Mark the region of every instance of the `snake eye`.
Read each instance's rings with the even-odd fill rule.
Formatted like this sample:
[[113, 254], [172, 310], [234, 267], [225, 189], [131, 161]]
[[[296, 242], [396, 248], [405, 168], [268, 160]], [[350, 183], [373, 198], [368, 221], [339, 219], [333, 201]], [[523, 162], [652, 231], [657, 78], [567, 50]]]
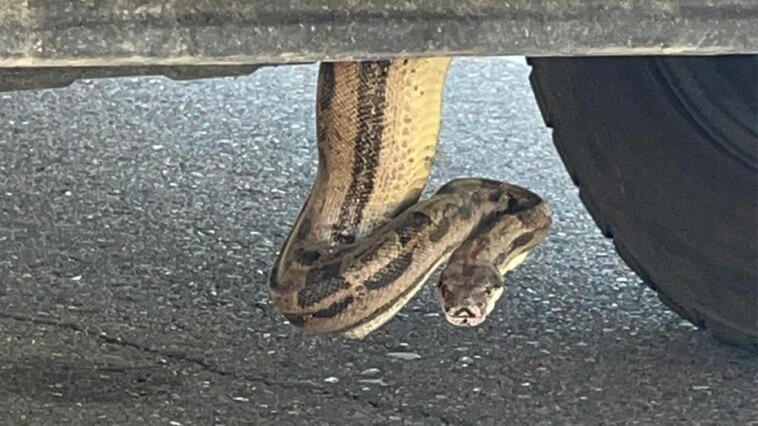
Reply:
[[504, 286], [497, 284], [499, 285], [496, 285], [486, 286], [484, 292], [485, 296], [488, 298], [493, 295], [504, 290]]

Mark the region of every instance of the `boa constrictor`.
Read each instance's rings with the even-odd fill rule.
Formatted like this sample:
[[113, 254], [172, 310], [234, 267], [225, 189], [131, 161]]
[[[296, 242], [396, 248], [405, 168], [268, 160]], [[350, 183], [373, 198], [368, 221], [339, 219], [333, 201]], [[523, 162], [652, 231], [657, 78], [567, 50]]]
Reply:
[[433, 165], [439, 136], [444, 88], [450, 57], [380, 61], [322, 63], [319, 70], [317, 104], [318, 169], [314, 185], [269, 275], [269, 293], [278, 310], [293, 324], [308, 333], [339, 333], [352, 338], [362, 338], [391, 319], [419, 290], [440, 264], [448, 261], [437, 287], [442, 308], [449, 323], [464, 326], [478, 326], [492, 310], [504, 291], [503, 275], [522, 261], [530, 251], [547, 237], [551, 223], [551, 213], [540, 197], [526, 189], [503, 182], [480, 178], [456, 179], [444, 185], [429, 199], [419, 201]]

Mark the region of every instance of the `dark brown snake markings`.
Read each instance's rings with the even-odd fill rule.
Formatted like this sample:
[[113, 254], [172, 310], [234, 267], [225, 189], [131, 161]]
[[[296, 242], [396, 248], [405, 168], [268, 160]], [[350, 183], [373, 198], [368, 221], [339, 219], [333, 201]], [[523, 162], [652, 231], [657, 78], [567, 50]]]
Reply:
[[[272, 269], [268, 285], [274, 302], [290, 323], [311, 332], [344, 332], [360, 338], [385, 322], [415, 293], [438, 264], [451, 257], [437, 289], [449, 321], [466, 326], [466, 315], [483, 319], [502, 293], [502, 274], [523, 260], [523, 256], [546, 237], [550, 226], [550, 212], [539, 197], [525, 189], [488, 179], [461, 179], [444, 184], [429, 201], [416, 204], [428, 177], [439, 131], [443, 85], [449, 59], [431, 59], [322, 64], [319, 73], [319, 92], [317, 105], [318, 171], [316, 182]], [[481, 282], [469, 282], [468, 277], [480, 277]]]

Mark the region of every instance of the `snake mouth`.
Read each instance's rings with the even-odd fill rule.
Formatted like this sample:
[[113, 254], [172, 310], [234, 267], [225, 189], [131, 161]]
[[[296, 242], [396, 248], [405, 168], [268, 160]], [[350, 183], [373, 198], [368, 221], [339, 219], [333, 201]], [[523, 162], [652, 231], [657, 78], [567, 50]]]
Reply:
[[480, 309], [473, 307], [462, 307], [446, 312], [446, 319], [452, 324], [458, 326], [471, 327], [476, 326], [484, 322], [486, 315]]

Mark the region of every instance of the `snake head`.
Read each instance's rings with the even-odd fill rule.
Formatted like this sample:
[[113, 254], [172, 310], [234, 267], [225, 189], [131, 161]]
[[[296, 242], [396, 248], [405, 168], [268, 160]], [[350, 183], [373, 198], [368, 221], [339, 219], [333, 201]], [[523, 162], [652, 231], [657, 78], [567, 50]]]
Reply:
[[438, 296], [446, 318], [450, 323], [457, 326], [472, 327], [481, 324], [494, 309], [497, 302], [504, 293], [504, 287], [503, 278], [492, 264], [450, 264], [443, 272], [438, 285]]

